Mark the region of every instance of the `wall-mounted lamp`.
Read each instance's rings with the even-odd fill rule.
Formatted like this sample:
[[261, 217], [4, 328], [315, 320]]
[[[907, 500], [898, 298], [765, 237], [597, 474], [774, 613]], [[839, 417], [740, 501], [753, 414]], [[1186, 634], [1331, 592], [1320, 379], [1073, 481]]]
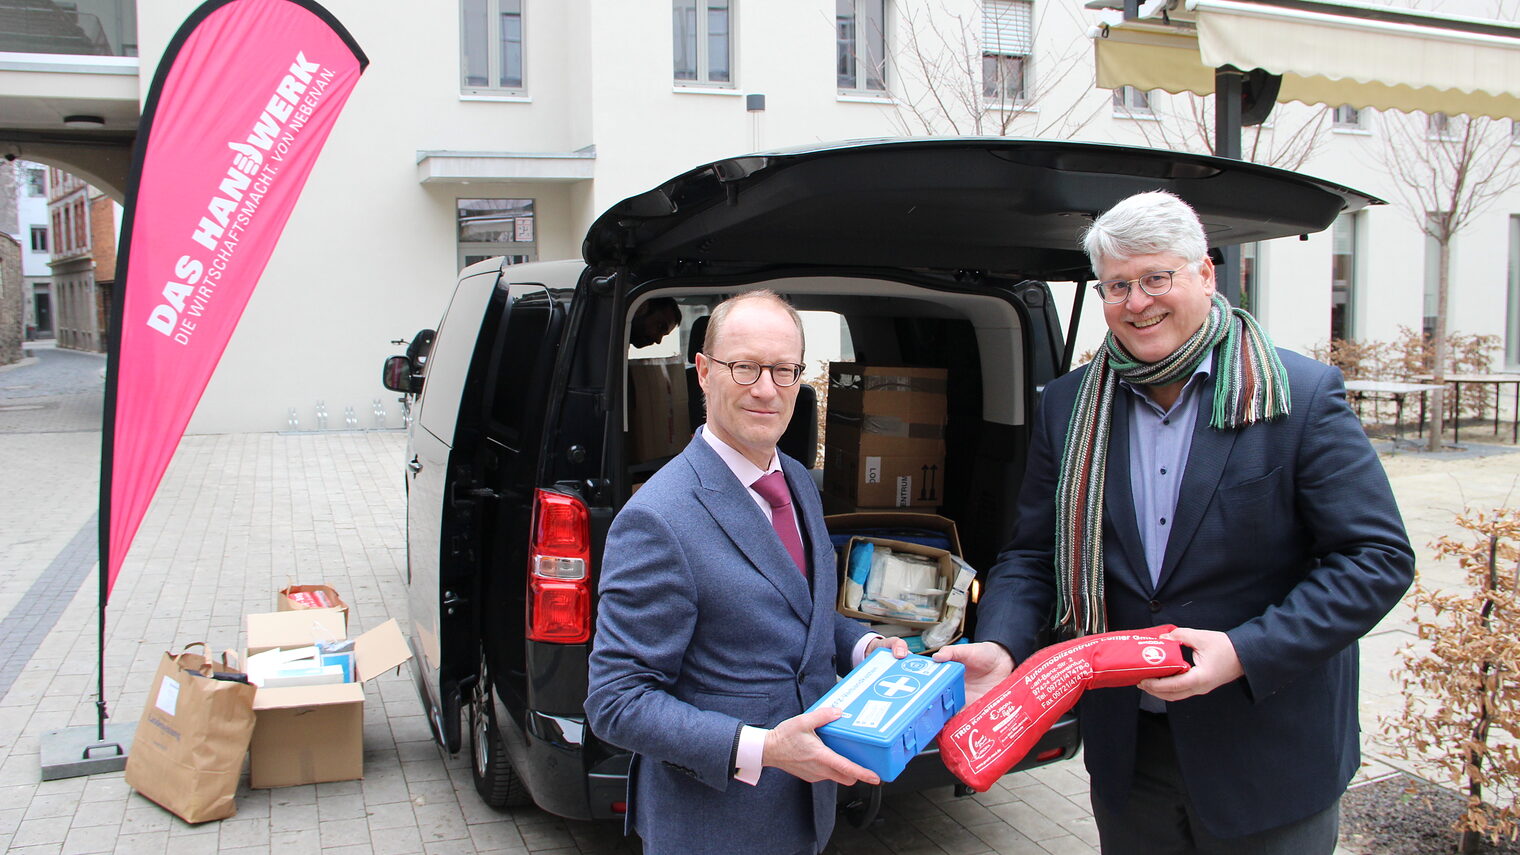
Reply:
[[63, 123], [66, 127], [75, 128], [101, 128], [105, 126], [105, 121], [103, 117], [97, 115], [79, 114], [64, 117]]

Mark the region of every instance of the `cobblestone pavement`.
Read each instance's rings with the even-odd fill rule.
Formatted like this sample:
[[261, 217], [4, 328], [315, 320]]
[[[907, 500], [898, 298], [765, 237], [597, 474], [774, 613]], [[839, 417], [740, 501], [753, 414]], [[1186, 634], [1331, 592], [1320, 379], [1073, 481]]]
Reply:
[[46, 432], [99, 431], [101, 426], [103, 375], [106, 363], [104, 355], [57, 348], [51, 342], [29, 343], [24, 347], [28, 357], [19, 364], [0, 368], [0, 434]]
[[[120, 773], [39, 783], [39, 737], [51, 728], [95, 723], [95, 578], [51, 584], [92, 563], [99, 452], [99, 357], [38, 349], [35, 362], [0, 372], [0, 459], [7, 461], [7, 488], [0, 499], [0, 639], [19, 652], [0, 662], [0, 845], [15, 853], [544, 853], [551, 855], [629, 851], [615, 824], [569, 822], [537, 810], [493, 811], [475, 796], [465, 758], [445, 756], [434, 746], [407, 672], [385, 674], [366, 687], [365, 778], [359, 781], [255, 791], [240, 789], [236, 818], [190, 827], [127, 788]], [[290, 580], [325, 580], [349, 601], [356, 632], [406, 614], [401, 432], [315, 432], [189, 436], [182, 442], [117, 584], [108, 613], [107, 696], [114, 722], [136, 722], [162, 651], [203, 639], [214, 649], [239, 645], [242, 614], [273, 609], [273, 591]], [[1095, 853], [1086, 777], [1079, 761], [1007, 777], [987, 794], [955, 799], [948, 788], [887, 799], [880, 820], [866, 832], [841, 827], [830, 846], [836, 853]], [[1520, 455], [1480, 451], [1473, 456], [1441, 462], [1402, 452], [1385, 458], [1417, 546], [1450, 529], [1450, 514], [1466, 501], [1481, 507], [1507, 501], [1520, 477]], [[1364, 641], [1363, 725], [1369, 730], [1367, 778], [1392, 771], [1374, 732], [1377, 720], [1401, 697], [1389, 676], [1397, 649], [1413, 637], [1401, 608]], [[1457, 569], [1425, 563], [1428, 578], [1453, 580]], [[49, 410], [4, 410], [5, 404], [55, 402]], [[36, 605], [50, 595], [59, 603], [51, 617]]]

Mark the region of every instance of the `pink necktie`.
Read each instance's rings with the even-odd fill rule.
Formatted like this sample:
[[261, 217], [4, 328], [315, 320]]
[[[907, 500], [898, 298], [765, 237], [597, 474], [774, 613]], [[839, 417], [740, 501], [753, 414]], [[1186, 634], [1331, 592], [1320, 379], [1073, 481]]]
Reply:
[[772, 524], [781, 541], [804, 576], [807, 576], [807, 561], [796, 522], [789, 489], [783, 472], [777, 471], [763, 476], [752, 484], [751, 488], [767, 501], [772, 510]]

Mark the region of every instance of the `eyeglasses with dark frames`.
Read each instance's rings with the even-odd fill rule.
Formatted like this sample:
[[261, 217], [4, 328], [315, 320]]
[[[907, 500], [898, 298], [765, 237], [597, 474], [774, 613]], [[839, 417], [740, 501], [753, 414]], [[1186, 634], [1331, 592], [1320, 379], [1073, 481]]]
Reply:
[[773, 383], [778, 387], [792, 387], [800, 381], [805, 366], [798, 363], [786, 363], [764, 364], [749, 360], [723, 361], [710, 356], [704, 352], [704, 356], [713, 361], [728, 368], [734, 381], [740, 385], [747, 386], [755, 384], [760, 378], [762, 370], [769, 370]]
[[1136, 279], [1117, 279], [1098, 282], [1093, 287], [1104, 303], [1117, 304], [1125, 302], [1131, 294], [1131, 288], [1137, 285], [1147, 296], [1158, 297], [1168, 293], [1172, 286], [1175, 270], [1154, 271]]

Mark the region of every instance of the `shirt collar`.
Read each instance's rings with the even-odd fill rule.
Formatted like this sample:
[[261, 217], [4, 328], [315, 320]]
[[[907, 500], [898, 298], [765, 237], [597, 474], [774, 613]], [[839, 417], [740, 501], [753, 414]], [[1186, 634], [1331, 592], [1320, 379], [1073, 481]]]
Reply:
[[741, 453], [727, 444], [704, 425], [701, 430], [701, 436], [718, 455], [741, 483], [748, 487], [761, 477], [772, 472], [781, 470], [778, 454], [773, 450], [769, 466], [763, 470], [756, 466]]

